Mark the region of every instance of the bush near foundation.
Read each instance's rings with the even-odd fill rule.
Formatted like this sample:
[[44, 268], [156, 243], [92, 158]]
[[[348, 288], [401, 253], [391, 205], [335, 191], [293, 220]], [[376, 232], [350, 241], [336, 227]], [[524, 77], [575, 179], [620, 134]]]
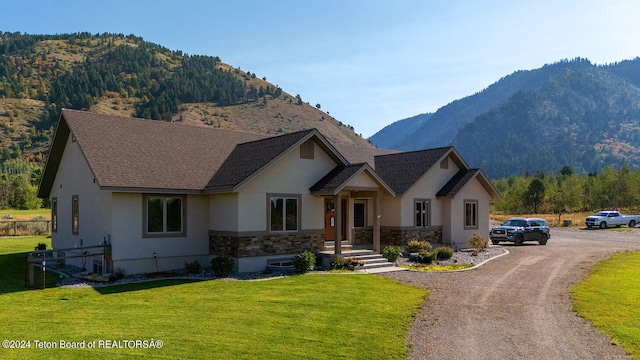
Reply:
[[294, 257], [293, 262], [295, 268], [298, 273], [305, 273], [311, 270], [315, 267], [315, 260], [316, 262], [315, 254], [309, 251], [304, 251], [298, 254]]
[[233, 274], [235, 265], [234, 259], [228, 256], [219, 256], [212, 259], [210, 265], [211, 263], [211, 268], [213, 272], [216, 277], [228, 277]]

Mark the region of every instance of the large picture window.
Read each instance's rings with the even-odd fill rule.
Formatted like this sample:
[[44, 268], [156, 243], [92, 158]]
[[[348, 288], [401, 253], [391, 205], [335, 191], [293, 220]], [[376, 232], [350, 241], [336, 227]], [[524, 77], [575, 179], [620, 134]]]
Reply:
[[160, 235], [169, 236], [181, 236], [185, 234], [185, 198], [180, 196], [147, 195], [144, 202], [145, 206], [145, 235], [151, 237]]
[[478, 229], [478, 200], [465, 200], [465, 229]]
[[285, 231], [298, 231], [298, 222], [299, 218], [298, 211], [299, 197], [277, 196], [269, 196], [270, 209], [269, 213], [270, 217], [270, 231], [274, 232]]
[[72, 232], [73, 235], [78, 235], [79, 233], [79, 196], [77, 195], [73, 195], [75, 196], [72, 196]]
[[421, 199], [419, 200], [415, 200], [415, 227], [429, 227], [431, 222], [430, 215], [430, 200], [425, 200]]

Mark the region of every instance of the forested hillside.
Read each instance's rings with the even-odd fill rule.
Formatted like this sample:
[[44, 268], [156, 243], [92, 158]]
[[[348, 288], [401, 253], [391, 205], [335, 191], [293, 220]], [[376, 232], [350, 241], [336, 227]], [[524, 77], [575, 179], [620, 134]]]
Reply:
[[640, 58], [603, 66], [595, 66], [585, 59], [563, 61], [531, 71], [519, 71], [500, 80], [479, 93], [452, 103], [438, 110], [417, 130], [406, 126], [406, 137], [398, 138], [396, 129], [394, 138], [397, 144], [392, 149], [411, 150], [454, 144], [471, 166], [483, 168], [492, 179], [528, 173], [557, 171], [566, 164], [581, 174], [600, 171], [605, 165], [627, 164], [634, 169], [640, 167], [640, 112]]
[[[353, 127], [342, 123], [322, 110], [320, 104], [312, 106], [299, 95], [292, 96], [279, 87], [268, 82], [266, 77], [225, 64], [217, 57], [184, 54], [180, 51], [172, 51], [133, 35], [84, 33], [53, 35], [32, 35], [0, 32], [0, 163], [16, 160], [29, 166], [3, 166], [0, 175], [7, 179], [18, 174], [24, 174], [36, 187], [39, 177], [30, 175], [42, 167], [50, 139], [62, 108], [78, 109], [124, 116], [134, 116], [153, 120], [170, 121], [271, 135], [317, 127], [332, 143], [371, 146], [367, 141], [355, 133]], [[13, 205], [0, 199], [0, 208]], [[0, 180], [0, 192], [9, 192], [8, 186], [4, 189]]]

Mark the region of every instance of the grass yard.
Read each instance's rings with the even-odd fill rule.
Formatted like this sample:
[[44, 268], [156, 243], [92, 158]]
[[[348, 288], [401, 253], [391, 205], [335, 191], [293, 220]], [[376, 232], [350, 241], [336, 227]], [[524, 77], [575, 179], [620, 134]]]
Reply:
[[[375, 275], [357, 274], [312, 274], [265, 281], [201, 281], [167, 280], [100, 288], [48, 288], [44, 290], [25, 290], [22, 275], [16, 280], [8, 279], [24, 272], [24, 264], [15, 260], [23, 255], [6, 253], [31, 250], [41, 239], [34, 238], [19, 246], [18, 239], [0, 239], [0, 321], [0, 340], [26, 340], [31, 349], [0, 349], [0, 359], [97, 358], [129, 358], [134, 357], [159, 358], [264, 359], [405, 359], [408, 352], [406, 335], [413, 316], [418, 312], [427, 294], [425, 290], [403, 285]], [[126, 340], [152, 341], [162, 340], [162, 348], [113, 348], [114, 344], [129, 347], [135, 346], [135, 342], [122, 342]], [[60, 349], [60, 340], [67, 342], [84, 342], [85, 349]], [[57, 345], [55, 349], [36, 349], [35, 339]], [[109, 340], [112, 348], [105, 348]]]
[[627, 252], [617, 254], [595, 266], [588, 278], [572, 288], [573, 309], [597, 328], [612, 338], [612, 343], [619, 345], [629, 353], [633, 354], [636, 358], [640, 358], [640, 252]]

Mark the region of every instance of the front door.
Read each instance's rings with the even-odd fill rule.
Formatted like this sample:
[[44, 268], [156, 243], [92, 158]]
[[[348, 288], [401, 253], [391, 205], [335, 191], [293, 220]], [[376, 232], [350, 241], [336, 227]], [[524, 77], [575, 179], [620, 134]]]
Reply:
[[[325, 213], [324, 217], [325, 221], [325, 241], [336, 241], [335, 230], [336, 221], [335, 214], [336, 214], [334, 201], [330, 198], [325, 198]], [[347, 226], [347, 199], [342, 199], [342, 223], [341, 240], [347, 240], [346, 234]]]
[[325, 198], [325, 241], [335, 241], [335, 205], [332, 199]]

